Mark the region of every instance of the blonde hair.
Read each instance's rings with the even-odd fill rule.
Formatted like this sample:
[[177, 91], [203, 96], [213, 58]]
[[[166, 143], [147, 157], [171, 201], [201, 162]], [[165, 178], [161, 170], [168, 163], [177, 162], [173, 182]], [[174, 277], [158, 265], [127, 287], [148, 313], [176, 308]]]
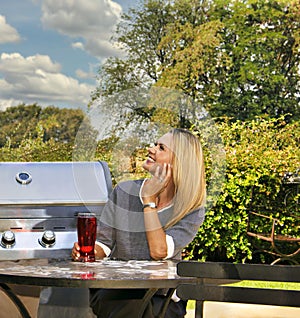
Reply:
[[173, 180], [175, 185], [174, 208], [174, 217], [164, 226], [167, 228], [175, 224], [187, 214], [192, 211], [199, 208], [205, 204], [206, 192], [205, 173], [203, 153], [200, 142], [197, 137], [187, 130], [179, 128], [175, 128], [170, 131], [173, 137], [173, 157], [172, 161], [173, 169]]

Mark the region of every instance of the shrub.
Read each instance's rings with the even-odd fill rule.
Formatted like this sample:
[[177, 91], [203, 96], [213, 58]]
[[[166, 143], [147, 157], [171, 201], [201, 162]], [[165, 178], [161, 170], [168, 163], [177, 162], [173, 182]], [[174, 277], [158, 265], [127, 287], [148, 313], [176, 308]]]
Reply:
[[[185, 258], [212, 261], [230, 261], [243, 262], [252, 260], [253, 247], [246, 233], [247, 225], [247, 210], [250, 204], [252, 187], [256, 186], [260, 193], [259, 203], [268, 207], [276, 217], [284, 217], [282, 177], [286, 171], [293, 171], [299, 168], [300, 151], [299, 146], [300, 131], [298, 122], [286, 124], [284, 118], [274, 119], [260, 117], [249, 122], [236, 122], [224, 121], [218, 125], [225, 145], [227, 166], [226, 171], [226, 182], [215, 206], [207, 212], [205, 221], [193, 242], [185, 249]], [[257, 227], [264, 226], [257, 223]]]

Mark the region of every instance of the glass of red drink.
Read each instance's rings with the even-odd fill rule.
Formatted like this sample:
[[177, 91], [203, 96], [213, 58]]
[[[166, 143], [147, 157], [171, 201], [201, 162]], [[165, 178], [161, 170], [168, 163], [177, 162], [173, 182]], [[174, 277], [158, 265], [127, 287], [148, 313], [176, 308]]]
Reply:
[[97, 223], [97, 219], [95, 214], [86, 212], [79, 212], [77, 218], [77, 226], [78, 242], [80, 249], [80, 260], [84, 262], [91, 262], [95, 261], [95, 252], [94, 252], [96, 236]]

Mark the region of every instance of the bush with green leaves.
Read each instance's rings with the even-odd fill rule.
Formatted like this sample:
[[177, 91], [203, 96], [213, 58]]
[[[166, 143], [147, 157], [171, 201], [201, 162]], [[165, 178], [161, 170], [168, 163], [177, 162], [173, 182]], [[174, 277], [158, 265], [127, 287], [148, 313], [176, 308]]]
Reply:
[[[300, 165], [300, 151], [299, 147], [300, 129], [299, 122], [286, 123], [283, 117], [276, 119], [260, 118], [247, 122], [236, 122], [224, 121], [218, 125], [224, 142], [227, 163], [225, 184], [215, 206], [206, 212], [206, 218], [195, 239], [185, 250], [185, 258], [206, 261], [224, 261], [251, 262], [254, 249], [252, 242], [247, 234], [248, 209], [250, 208], [252, 188], [256, 187], [257, 193], [252, 200], [254, 205], [263, 207], [270, 211], [270, 216], [280, 218], [284, 224], [286, 218], [286, 208], [283, 203], [285, 189], [282, 184], [282, 177], [286, 171], [295, 171]], [[284, 234], [297, 235], [299, 230], [299, 225], [283, 229]], [[256, 231], [269, 231], [270, 224], [262, 223], [255, 223]], [[262, 262], [265, 260], [260, 258], [257, 262]]]
[[0, 161], [7, 162], [24, 162], [55, 161], [72, 161], [73, 144], [61, 142], [60, 141], [56, 141], [52, 138], [47, 141], [43, 141], [44, 133], [44, 129], [41, 125], [37, 125], [35, 129], [35, 133], [34, 137], [28, 137], [25, 139], [23, 139], [17, 147], [11, 145], [11, 144], [9, 139], [4, 146], [0, 148]]

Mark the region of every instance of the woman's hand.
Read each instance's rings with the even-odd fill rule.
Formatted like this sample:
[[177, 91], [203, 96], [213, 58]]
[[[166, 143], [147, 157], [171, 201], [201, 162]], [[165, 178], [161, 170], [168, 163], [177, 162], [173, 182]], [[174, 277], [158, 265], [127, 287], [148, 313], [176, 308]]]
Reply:
[[166, 188], [170, 181], [172, 176], [172, 169], [170, 164], [163, 163], [165, 164], [161, 167], [162, 166], [157, 166], [155, 169], [154, 173], [152, 173], [152, 177], [148, 180], [145, 183], [142, 189], [142, 196], [144, 203], [152, 202], [156, 202], [156, 200], [160, 193]]
[[[80, 252], [80, 248], [78, 242], [75, 242], [72, 249], [71, 256], [73, 261], [81, 261]], [[107, 256], [106, 255], [104, 251], [100, 245], [95, 244], [95, 250], [94, 248], [95, 253], [95, 257], [98, 258], [102, 259]]]
[[80, 248], [78, 242], [75, 242], [73, 246], [71, 256], [72, 256], [72, 260], [75, 261], [79, 261], [80, 259]]

